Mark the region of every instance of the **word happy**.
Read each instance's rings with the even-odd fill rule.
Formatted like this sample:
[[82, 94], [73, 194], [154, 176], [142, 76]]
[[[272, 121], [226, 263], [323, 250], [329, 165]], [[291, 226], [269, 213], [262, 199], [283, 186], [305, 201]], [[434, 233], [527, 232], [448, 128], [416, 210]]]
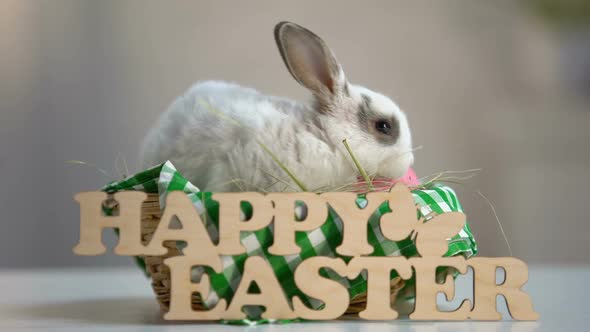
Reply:
[[[106, 228], [119, 228], [119, 241], [113, 252], [119, 255], [136, 256], [163, 256], [169, 251], [162, 243], [166, 241], [184, 241], [183, 255], [165, 259], [163, 263], [169, 267], [171, 276], [170, 308], [163, 318], [170, 320], [199, 320], [244, 319], [243, 307], [253, 305], [265, 307], [262, 318], [273, 319], [294, 319], [327, 320], [339, 318], [346, 310], [350, 301], [348, 291], [343, 285], [320, 274], [320, 269], [329, 268], [344, 278], [353, 279], [365, 270], [367, 274], [367, 297], [365, 309], [358, 314], [360, 318], [371, 320], [395, 319], [399, 316], [390, 303], [390, 274], [394, 269], [402, 279], [416, 278], [415, 309], [408, 318], [415, 320], [498, 320], [502, 318], [496, 307], [496, 296], [502, 294], [513, 318], [519, 320], [536, 320], [538, 315], [533, 309], [529, 296], [521, 289], [528, 279], [528, 271], [525, 263], [513, 257], [494, 258], [478, 257], [467, 260], [463, 257], [440, 257], [447, 252], [447, 240], [459, 232], [465, 223], [465, 215], [458, 212], [440, 214], [427, 222], [420, 218], [410, 190], [402, 184], [397, 184], [388, 192], [374, 192], [366, 194], [367, 204], [363, 209], [356, 205], [357, 194], [341, 192], [317, 194], [309, 193], [214, 193], [212, 199], [219, 203], [219, 241], [215, 244], [210, 237], [199, 214], [186, 194], [179, 192], [169, 192], [161, 221], [147, 245], [141, 242], [141, 205], [147, 197], [145, 193], [133, 191], [114, 193], [114, 199], [119, 203], [119, 214], [115, 216], [103, 216], [102, 203], [108, 198], [105, 192], [84, 192], [74, 196], [81, 209], [80, 240], [73, 250], [78, 255], [103, 255], [106, 249], [102, 242], [102, 230]], [[273, 244], [267, 249], [271, 255], [284, 256], [298, 254], [301, 250], [295, 240], [296, 233], [312, 231], [322, 226], [328, 215], [328, 205], [339, 215], [343, 226], [341, 244], [335, 249], [338, 255], [351, 257], [347, 264], [342, 258], [316, 256], [303, 260], [294, 271], [295, 284], [301, 292], [324, 303], [323, 307], [316, 309], [307, 307], [297, 295], [288, 300], [268, 261], [258, 255], [247, 258], [239, 285], [230, 303], [222, 299], [206, 310], [193, 310], [191, 306], [192, 293], [200, 293], [202, 298], [207, 298], [210, 290], [210, 279], [205, 273], [198, 282], [191, 281], [191, 269], [197, 266], [209, 267], [217, 273], [222, 272], [223, 266], [220, 256], [245, 254], [246, 250], [240, 240], [241, 232], [251, 232], [273, 225]], [[384, 257], [368, 256], [374, 251], [367, 238], [368, 219], [382, 203], [387, 203], [392, 211], [383, 215], [379, 222], [381, 232], [386, 239], [398, 242], [412, 235], [421, 257]], [[450, 275], [444, 283], [436, 283], [436, 271], [439, 266], [452, 268], [465, 274], [470, 266], [473, 271], [473, 304], [465, 299], [456, 311], [439, 311], [436, 302], [437, 293], [444, 293], [449, 301], [454, 297], [454, 282]], [[241, 213], [240, 205], [247, 201], [254, 211], [247, 221]], [[496, 281], [496, 271], [499, 267], [505, 271], [505, 281], [499, 285]], [[296, 204], [305, 204], [305, 216], [297, 218]], [[253, 281], [258, 286], [259, 292], [249, 293]], [[180, 223], [180, 227], [174, 226], [173, 222]]]

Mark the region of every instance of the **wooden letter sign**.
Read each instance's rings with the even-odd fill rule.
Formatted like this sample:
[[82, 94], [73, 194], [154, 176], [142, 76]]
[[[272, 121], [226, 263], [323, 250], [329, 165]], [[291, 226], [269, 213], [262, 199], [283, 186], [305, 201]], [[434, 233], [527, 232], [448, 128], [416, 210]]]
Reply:
[[[80, 240], [73, 250], [78, 255], [100, 255], [106, 253], [101, 236], [104, 228], [118, 228], [120, 241], [113, 251], [118, 255], [141, 256], [164, 256], [168, 251], [165, 241], [180, 241], [186, 244], [181, 254], [164, 260], [170, 271], [170, 307], [164, 318], [171, 320], [200, 320], [245, 319], [246, 315], [243, 310], [246, 305], [264, 307], [261, 318], [328, 320], [335, 319], [344, 314], [351, 302], [345, 285], [326, 276], [325, 269], [347, 280], [356, 279], [362, 272], [367, 281], [366, 306], [359, 313], [360, 318], [370, 320], [388, 320], [397, 318], [398, 314], [392, 307], [390, 295], [390, 275], [393, 270], [404, 280], [415, 278], [415, 308], [408, 318], [415, 320], [501, 320], [496, 307], [497, 295], [503, 295], [513, 320], [536, 320], [540, 316], [534, 311], [530, 297], [521, 289], [528, 279], [527, 265], [519, 259], [508, 257], [495, 258], [479, 257], [466, 259], [462, 256], [442, 257], [448, 249], [447, 241], [463, 228], [466, 216], [458, 212], [440, 214], [425, 222], [419, 215], [410, 190], [402, 184], [397, 184], [388, 192], [367, 193], [367, 205], [361, 209], [355, 204], [356, 194], [342, 192], [317, 194], [309, 193], [214, 193], [212, 199], [219, 203], [219, 239], [212, 239], [201, 217], [188, 197], [182, 192], [169, 192], [161, 220], [148, 243], [141, 241], [141, 206], [147, 194], [132, 191], [116, 193], [113, 197], [119, 204], [118, 216], [104, 216], [101, 205], [108, 195], [101, 192], [84, 192], [74, 196], [81, 208]], [[318, 232], [327, 219], [329, 207], [338, 214], [342, 223], [342, 238], [337, 240], [336, 257], [313, 256], [294, 264], [294, 286], [302, 294], [321, 302], [323, 306], [310, 307], [299, 296], [287, 297], [267, 258], [248, 251], [244, 244], [244, 233], [271, 227], [273, 243], [267, 250], [274, 257], [283, 257], [287, 260], [302, 251], [296, 240], [298, 232]], [[211, 276], [204, 272], [198, 280], [191, 280], [191, 270], [196, 267], [204, 268], [211, 273], [222, 273], [227, 256], [248, 254], [231, 300], [219, 299], [196, 311], [191, 305], [191, 297], [196, 293], [206, 300], [211, 290]], [[384, 214], [379, 221], [380, 232], [390, 241], [400, 241], [412, 237], [420, 257], [383, 257], [371, 255], [374, 251], [367, 239], [368, 220], [375, 210], [384, 203], [389, 205], [391, 212]], [[465, 299], [456, 311], [440, 311], [436, 302], [437, 293], [444, 293], [449, 300], [454, 297], [454, 279], [449, 275], [443, 284], [435, 281], [438, 267], [447, 267], [464, 274], [470, 266], [473, 271], [473, 303]], [[496, 281], [496, 269], [504, 269], [506, 279], [499, 285]], [[252, 215], [245, 217], [240, 207], [246, 201], [252, 209]], [[253, 284], [259, 289], [255, 292], [250, 291]], [[173, 221], [180, 223], [180, 227], [172, 225]]]

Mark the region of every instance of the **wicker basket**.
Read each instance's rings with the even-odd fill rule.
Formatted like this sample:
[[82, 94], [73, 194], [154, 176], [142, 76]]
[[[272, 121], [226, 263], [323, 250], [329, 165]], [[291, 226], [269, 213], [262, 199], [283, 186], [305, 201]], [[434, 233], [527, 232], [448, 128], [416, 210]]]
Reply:
[[[164, 246], [168, 248], [168, 253], [162, 256], [144, 256], [147, 272], [151, 278], [152, 282], [151, 284], [156, 296], [158, 302], [163, 311], [168, 311], [170, 302], [170, 269], [162, 263], [167, 258], [180, 255], [182, 253], [177, 249], [175, 241], [165, 241]], [[148, 196], [142, 206], [142, 225], [141, 234], [143, 243], [146, 244], [151, 240], [160, 220], [161, 216], [158, 194], [148, 192]], [[351, 300], [349, 307], [346, 312], [347, 315], [357, 313], [364, 310], [366, 302], [366, 294], [360, 294]], [[401, 278], [397, 277], [391, 281], [391, 299], [393, 303], [398, 291], [403, 288], [404, 282]], [[194, 310], [205, 310], [204, 306], [199, 294], [192, 294], [192, 306]], [[112, 203], [111, 207], [115, 213], [118, 209], [117, 203], [113, 200], [107, 201]]]

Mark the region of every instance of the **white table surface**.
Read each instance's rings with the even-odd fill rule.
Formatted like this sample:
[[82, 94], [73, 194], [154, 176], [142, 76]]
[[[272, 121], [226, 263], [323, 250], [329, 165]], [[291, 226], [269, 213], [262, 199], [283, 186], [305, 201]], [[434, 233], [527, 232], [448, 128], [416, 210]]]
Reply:
[[[590, 281], [590, 266], [565, 266], [538, 265], [530, 267], [530, 279], [525, 289], [532, 297], [535, 309], [542, 317], [536, 322], [501, 321], [497, 322], [424, 322], [404, 320], [381, 322], [359, 321], [342, 321], [318, 323], [296, 323], [281, 325], [265, 325], [253, 327], [231, 326], [213, 323], [175, 323], [162, 320], [148, 281], [138, 269], [129, 268], [117, 269], [91, 269], [29, 270], [0, 270], [0, 331], [55, 330], [78, 331], [82, 330], [135, 331], [236, 331], [245, 329], [267, 331], [296, 331], [302, 328], [334, 332], [371, 331], [461, 331], [465, 330], [488, 331], [590, 331], [590, 287], [585, 283]], [[469, 289], [463, 280], [458, 282], [457, 291], [459, 296]], [[505, 312], [504, 303], [501, 299], [499, 307]]]

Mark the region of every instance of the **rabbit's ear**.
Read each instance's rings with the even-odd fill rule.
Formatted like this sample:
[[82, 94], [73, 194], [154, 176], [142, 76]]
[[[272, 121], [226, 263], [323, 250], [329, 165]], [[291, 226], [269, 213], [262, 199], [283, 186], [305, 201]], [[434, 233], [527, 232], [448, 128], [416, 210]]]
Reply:
[[301, 84], [312, 91], [317, 95], [336, 95], [344, 91], [346, 83], [345, 77], [341, 67], [336, 58], [320, 37], [305, 28], [290, 22], [281, 22], [276, 25], [274, 31], [275, 39], [282, 57], [287, 67], [294, 78]]

